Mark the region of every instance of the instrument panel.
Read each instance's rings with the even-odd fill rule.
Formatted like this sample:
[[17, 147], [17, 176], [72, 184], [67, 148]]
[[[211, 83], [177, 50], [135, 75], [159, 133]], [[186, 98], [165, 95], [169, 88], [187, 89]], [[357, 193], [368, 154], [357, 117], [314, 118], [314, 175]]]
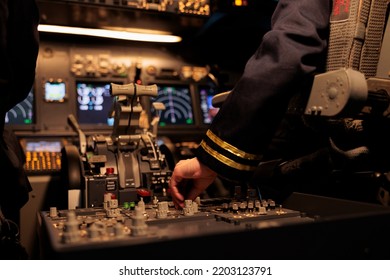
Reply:
[[[70, 210], [57, 210], [53, 208], [48, 211], [40, 213], [40, 217], [45, 228], [46, 228], [51, 249], [47, 252], [51, 258], [75, 256], [79, 254], [95, 254], [101, 250], [112, 249], [122, 251], [126, 248], [130, 251], [134, 251], [132, 247], [141, 247], [155, 246], [160, 255], [158, 247], [164, 243], [195, 239], [199, 238], [203, 240], [221, 235], [237, 234], [262, 228], [277, 227], [290, 224], [311, 223], [314, 219], [301, 214], [300, 212], [284, 208], [280, 205], [276, 206], [273, 201], [231, 201], [227, 199], [186, 201], [183, 209], [179, 210], [174, 208], [172, 202], [154, 197], [147, 204], [142, 199], [135, 203], [126, 203], [120, 206], [116, 200], [106, 199], [104, 208], [89, 208]], [[137, 250], [134, 256], [142, 256], [143, 252]], [[126, 257], [119, 253], [114, 256], [118, 258]]]
[[104, 207], [60, 211], [53, 208], [39, 213], [39, 238], [43, 251], [42, 259], [142, 259], [146, 260], [159, 259], [197, 259], [217, 260], [274, 259], [388, 259], [390, 250], [387, 239], [390, 228], [387, 222], [390, 214], [388, 209], [381, 206], [297, 193], [293, 193], [283, 204], [273, 204], [272, 201], [254, 200], [204, 199], [186, 203], [182, 210], [175, 209], [171, 203], [162, 199], [155, 199], [120, 205], [108, 198]]

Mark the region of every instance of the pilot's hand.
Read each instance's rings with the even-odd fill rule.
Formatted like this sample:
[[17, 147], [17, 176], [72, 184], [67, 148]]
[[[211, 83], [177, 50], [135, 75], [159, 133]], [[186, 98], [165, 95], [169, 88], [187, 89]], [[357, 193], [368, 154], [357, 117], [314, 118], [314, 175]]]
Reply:
[[216, 179], [217, 175], [215, 172], [200, 162], [199, 162], [197, 158], [190, 158], [192, 159], [182, 160], [177, 163], [173, 171], [169, 184], [170, 190], [175, 207], [184, 207], [184, 200], [194, 200], [198, 196]]

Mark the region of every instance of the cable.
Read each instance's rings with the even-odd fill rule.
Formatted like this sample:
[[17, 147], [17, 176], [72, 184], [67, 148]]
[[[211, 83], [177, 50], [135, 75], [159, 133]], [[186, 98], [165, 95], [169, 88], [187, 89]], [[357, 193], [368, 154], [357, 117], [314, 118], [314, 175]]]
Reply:
[[19, 228], [17, 224], [13, 221], [6, 218], [3, 213], [0, 205], [0, 235], [2, 238], [2, 239], [6, 236], [10, 236], [10, 233], [12, 233], [11, 236], [17, 238], [19, 235]]
[[152, 133], [148, 132], [147, 135], [148, 135], [148, 139], [151, 145], [153, 151], [154, 157], [157, 161], [158, 159], [155, 147], [151, 137], [153, 137]]
[[257, 189], [260, 202], [262, 199], [261, 191], [260, 190], [259, 186], [257, 186]]

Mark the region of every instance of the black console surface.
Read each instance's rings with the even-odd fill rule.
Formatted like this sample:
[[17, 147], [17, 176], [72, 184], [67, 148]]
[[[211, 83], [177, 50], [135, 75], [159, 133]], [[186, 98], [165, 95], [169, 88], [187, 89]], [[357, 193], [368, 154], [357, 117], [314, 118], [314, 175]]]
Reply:
[[90, 208], [71, 210], [58, 210], [39, 212], [41, 255], [42, 259], [178, 259], [245, 259], [388, 259], [390, 255], [390, 245], [387, 241], [390, 231], [390, 209], [377, 205], [309, 195], [294, 192], [282, 205], [273, 205], [272, 202], [263, 207], [261, 202], [252, 204], [245, 202], [211, 201], [202, 201], [182, 210], [175, 209], [170, 202], [152, 202], [132, 208], [119, 206], [99, 208]]

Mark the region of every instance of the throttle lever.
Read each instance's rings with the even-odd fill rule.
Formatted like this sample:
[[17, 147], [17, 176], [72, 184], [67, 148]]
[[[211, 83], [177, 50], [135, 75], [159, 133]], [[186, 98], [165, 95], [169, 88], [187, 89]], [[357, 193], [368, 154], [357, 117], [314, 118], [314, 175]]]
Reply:
[[69, 124], [78, 135], [79, 137], [79, 143], [80, 147], [79, 147], [81, 155], [85, 155], [86, 151], [87, 145], [86, 135], [84, 133], [81, 129], [76, 119], [73, 114], [69, 114], [68, 117], [68, 122]]

